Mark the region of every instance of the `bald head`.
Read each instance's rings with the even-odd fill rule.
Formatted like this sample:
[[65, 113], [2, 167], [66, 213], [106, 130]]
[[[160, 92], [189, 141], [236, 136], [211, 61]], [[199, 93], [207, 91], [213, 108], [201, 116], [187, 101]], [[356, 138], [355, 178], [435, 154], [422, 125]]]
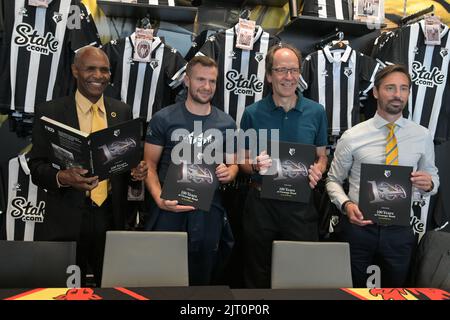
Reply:
[[99, 57], [101, 56], [107, 59], [109, 65], [109, 61], [108, 57], [104, 51], [96, 47], [90, 46], [85, 46], [78, 50], [77, 51], [75, 55], [73, 64], [77, 65], [77, 67], [87, 54], [88, 58], [96, 56]]
[[94, 47], [88, 46], [77, 51], [72, 66], [72, 72], [77, 81], [77, 88], [79, 92], [93, 103], [95, 103], [100, 99], [110, 80], [110, 66], [108, 57], [102, 50]]

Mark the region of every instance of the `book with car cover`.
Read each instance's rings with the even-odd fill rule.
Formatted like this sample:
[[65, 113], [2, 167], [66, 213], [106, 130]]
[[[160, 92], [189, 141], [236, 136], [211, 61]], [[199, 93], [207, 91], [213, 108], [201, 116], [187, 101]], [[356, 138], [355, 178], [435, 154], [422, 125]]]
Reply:
[[138, 165], [141, 155], [142, 119], [135, 119], [88, 134], [52, 119], [42, 116], [41, 120], [49, 142], [49, 155], [53, 166], [57, 169], [65, 169], [73, 167], [80, 167], [89, 170], [88, 176], [98, 176], [100, 181], [108, 178], [113, 175], [123, 173]]
[[260, 172], [263, 176], [262, 182], [261, 193], [261, 198], [274, 199], [288, 201], [309, 203], [311, 195], [311, 189], [309, 185], [308, 170], [310, 166], [314, 163], [316, 147], [312, 145], [283, 142], [279, 142], [278, 157], [273, 150], [274, 144], [271, 143], [272, 148], [269, 152], [272, 159], [272, 166], [266, 173]]
[[363, 215], [365, 220], [371, 220], [375, 223], [382, 225], [391, 225], [410, 226], [410, 219], [412, 192], [412, 183], [410, 178], [413, 168], [408, 166], [384, 165], [362, 163], [361, 166], [360, 191], [359, 198], [359, 208]]

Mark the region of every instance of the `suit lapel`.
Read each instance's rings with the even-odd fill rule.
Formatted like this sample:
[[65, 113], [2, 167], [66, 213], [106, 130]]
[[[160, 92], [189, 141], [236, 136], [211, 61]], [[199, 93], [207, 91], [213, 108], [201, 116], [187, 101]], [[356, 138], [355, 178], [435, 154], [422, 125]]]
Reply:
[[76, 104], [75, 100], [75, 96], [74, 95], [67, 98], [64, 106], [65, 110], [64, 114], [65, 118], [65, 123], [70, 126], [79, 130], [80, 129], [77, 112]]
[[104, 97], [105, 108], [106, 112], [108, 127], [116, 125], [120, 123], [121, 114], [119, 112], [120, 110], [113, 104], [111, 102], [107, 97]]

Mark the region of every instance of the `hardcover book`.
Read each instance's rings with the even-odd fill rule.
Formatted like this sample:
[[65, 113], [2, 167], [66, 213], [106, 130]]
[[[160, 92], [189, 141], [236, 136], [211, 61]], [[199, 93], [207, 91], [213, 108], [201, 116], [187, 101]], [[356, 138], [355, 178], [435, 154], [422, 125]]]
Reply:
[[49, 154], [53, 167], [60, 170], [75, 167], [83, 168], [89, 171], [88, 176], [98, 176], [100, 181], [129, 170], [137, 166], [141, 158], [142, 121], [139, 119], [132, 120], [91, 133], [86, 133], [44, 116], [41, 119], [50, 144]]
[[271, 152], [272, 166], [262, 178], [261, 197], [264, 198], [298, 202], [308, 203], [311, 195], [311, 189], [309, 185], [308, 169], [314, 162], [316, 154], [316, 147], [313, 145], [300, 144], [294, 143], [278, 142], [279, 148], [278, 153], [279, 157], [276, 157], [273, 151]]
[[413, 167], [405, 166], [380, 165], [374, 164], [363, 164], [361, 166], [361, 172], [359, 202], [359, 207], [365, 219], [381, 225], [397, 225], [406, 226], [410, 225], [410, 219], [412, 192], [412, 183], [410, 179]]

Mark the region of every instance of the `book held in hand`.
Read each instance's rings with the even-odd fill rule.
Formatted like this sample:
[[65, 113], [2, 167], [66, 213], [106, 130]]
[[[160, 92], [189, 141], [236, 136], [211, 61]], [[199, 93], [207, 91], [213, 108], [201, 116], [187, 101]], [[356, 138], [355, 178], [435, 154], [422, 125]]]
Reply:
[[375, 223], [382, 225], [391, 225], [410, 226], [410, 220], [412, 189], [412, 183], [410, 177], [414, 167], [371, 164], [363, 164], [361, 166], [361, 172], [359, 202], [359, 207], [363, 215], [365, 220], [371, 220]]
[[182, 164], [171, 163], [165, 178], [162, 190], [161, 198], [167, 200], [177, 200], [180, 205], [192, 206], [203, 211], [209, 211], [215, 193], [219, 185], [219, 182], [215, 174], [215, 170], [218, 164], [210, 164], [200, 163], [202, 164], [189, 163], [184, 160]]
[[107, 179], [113, 175], [122, 173], [135, 167], [140, 163], [141, 153], [142, 121], [139, 119], [132, 120], [91, 133], [86, 133], [44, 116], [41, 119], [50, 144], [49, 157], [52, 162], [52, 166], [59, 170], [75, 167], [86, 169], [90, 172], [86, 176], [98, 176], [100, 180]]
[[272, 166], [262, 178], [261, 197], [263, 198], [308, 203], [311, 195], [311, 189], [309, 185], [308, 170], [310, 166], [314, 163], [316, 154], [316, 147], [313, 145], [299, 144], [295, 143], [279, 142], [279, 157], [274, 157], [274, 152], [270, 152], [272, 160]]

